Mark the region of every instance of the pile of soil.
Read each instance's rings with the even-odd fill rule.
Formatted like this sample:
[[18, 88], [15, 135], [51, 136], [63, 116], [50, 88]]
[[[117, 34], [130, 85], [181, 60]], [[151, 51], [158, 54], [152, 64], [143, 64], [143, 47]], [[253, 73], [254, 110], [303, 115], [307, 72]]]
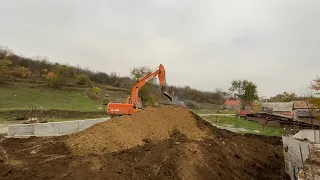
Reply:
[[[182, 108], [172, 107], [150, 108], [131, 117], [126, 116], [94, 126], [81, 133], [69, 136], [46, 138], [6, 139], [0, 142], [1, 155], [0, 168], [0, 179], [75, 179], [79, 180], [86, 179], [189, 179], [282, 179], [284, 163], [280, 138], [251, 135], [236, 134], [228, 131], [217, 129], [199, 117]], [[119, 132], [111, 133], [112, 129]], [[123, 136], [118, 138], [112, 136]]]
[[95, 125], [80, 133], [70, 136], [66, 142], [74, 154], [80, 155], [99, 154], [103, 154], [131, 148], [139, 145], [143, 145], [146, 141], [154, 141], [168, 139], [173, 131], [177, 131], [186, 136], [188, 139], [197, 141], [212, 138], [212, 134], [209, 128], [205, 126], [201, 127], [198, 127], [197, 121], [192, 113], [181, 107], [169, 107], [155, 108], [149, 108], [144, 111], [134, 114], [131, 116], [125, 116], [111, 119], [111, 120]]

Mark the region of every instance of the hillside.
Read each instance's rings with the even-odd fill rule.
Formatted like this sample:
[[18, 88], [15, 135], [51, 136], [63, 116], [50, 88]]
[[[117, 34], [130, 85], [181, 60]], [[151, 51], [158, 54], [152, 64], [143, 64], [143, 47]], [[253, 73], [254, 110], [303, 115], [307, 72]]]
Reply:
[[[22, 82], [22, 84], [26, 82], [30, 84], [36, 84], [56, 89], [60, 89], [64, 87], [81, 87], [85, 88], [97, 86], [110, 86], [117, 89], [127, 90], [130, 89], [135, 81], [136, 74], [131, 70], [135, 69], [143, 76], [151, 71], [156, 67], [149, 67], [143, 66], [131, 67], [134, 69], [128, 69], [132, 77], [121, 77], [115, 72], [108, 73], [104, 72], [97, 72], [86, 68], [82, 68], [64, 64], [50, 62], [45, 58], [29, 58], [18, 55], [7, 49], [0, 46], [0, 86], [13, 84]], [[180, 87], [170, 84], [170, 80], [168, 80], [169, 89], [174, 90], [175, 94], [182, 100], [194, 101], [201, 103], [222, 104], [224, 92], [219, 90], [215, 91], [201, 91], [188, 86]], [[156, 93], [159, 88], [156, 84], [151, 93]], [[213, 89], [217, 87], [212, 87]]]
[[86, 95], [85, 90], [74, 91], [58, 90], [54, 90], [47, 88], [28, 88], [16, 86], [10, 87], [0, 87], [0, 93], [2, 97], [2, 101], [0, 103], [0, 110], [25, 109], [31, 109], [34, 105], [39, 109], [59, 109], [81, 111], [96, 111], [102, 109], [102, 104], [91, 99]]
[[[112, 100], [118, 100], [124, 102], [130, 94], [130, 90], [137, 78], [132, 69], [128, 70], [133, 77], [120, 77], [116, 72], [109, 73], [92, 71], [86, 68], [82, 68], [69, 65], [49, 62], [46, 58], [31, 58], [20, 56], [5, 48], [0, 48], [0, 94], [2, 99], [0, 103], [0, 120], [28, 119], [33, 116], [32, 109], [37, 108], [36, 114], [42, 118], [50, 118], [54, 121], [67, 118], [76, 118], [106, 116], [104, 103], [105, 104]], [[187, 106], [192, 109], [218, 109], [223, 101], [223, 92], [218, 90], [214, 92], [197, 90], [187, 86], [183, 87], [171, 86], [167, 86], [168, 90], [174, 91], [175, 98], [184, 101]], [[157, 102], [167, 101], [160, 93], [157, 83], [153, 84], [149, 83], [139, 90], [139, 96], [145, 105], [151, 105]], [[132, 67], [140, 73], [140, 78], [152, 71], [149, 67], [144, 66], [140, 67]]]
[[117, 99], [124, 102], [129, 93], [108, 87], [104, 89], [101, 86], [101, 92], [97, 94], [92, 93], [92, 88], [72, 88], [54, 89], [35, 85], [25, 84], [26, 85], [18, 84], [8, 85], [0, 87], [0, 93], [1, 97], [0, 106], [0, 121], [3, 120], [8, 121], [23, 117], [27, 119], [32, 116], [32, 109], [36, 107], [37, 111], [35, 113], [38, 118], [44, 118], [50, 121], [64, 120], [68, 120], [82, 118], [89, 118], [104, 117], [106, 116], [104, 103], [113, 99]]

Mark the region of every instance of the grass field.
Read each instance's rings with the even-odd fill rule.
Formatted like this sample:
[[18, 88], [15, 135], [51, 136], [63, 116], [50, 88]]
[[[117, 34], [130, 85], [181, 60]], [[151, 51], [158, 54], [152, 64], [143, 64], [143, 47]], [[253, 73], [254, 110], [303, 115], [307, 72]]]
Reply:
[[225, 110], [209, 109], [203, 109], [197, 110], [191, 109], [191, 111], [197, 114], [235, 114], [236, 112], [232, 110]]
[[80, 91], [75, 91], [57, 90], [46, 88], [28, 88], [16, 86], [10, 87], [0, 87], [0, 95], [1, 99], [0, 104], [0, 110], [26, 109], [31, 109], [34, 105], [39, 109], [61, 109], [65, 110], [86, 111], [95, 111], [102, 110], [103, 106], [101, 102], [97, 102], [89, 98], [86, 94], [86, 92]]
[[238, 118], [234, 116], [207, 116], [205, 119], [215, 124], [223, 126], [227, 126], [237, 128], [243, 128], [247, 130], [247, 133], [258, 134], [260, 134], [270, 136], [281, 136], [285, 133], [284, 132], [283, 128], [271, 127], [266, 126], [264, 127], [256, 122], [248, 121], [242, 118]]

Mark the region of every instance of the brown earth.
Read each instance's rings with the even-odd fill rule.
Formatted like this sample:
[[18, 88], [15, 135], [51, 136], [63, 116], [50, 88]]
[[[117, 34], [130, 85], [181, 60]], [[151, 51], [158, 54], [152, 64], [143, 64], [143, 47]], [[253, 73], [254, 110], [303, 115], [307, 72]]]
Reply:
[[126, 116], [115, 118], [109, 121], [99, 124], [80, 133], [70, 136], [66, 142], [74, 154], [80, 155], [99, 154], [104, 154], [109, 152], [113, 152], [134, 147], [138, 145], [143, 145], [146, 139], [153, 141], [168, 139], [173, 131], [176, 130], [187, 137], [188, 139], [197, 141], [213, 137], [213, 135], [208, 127], [204, 125], [201, 129], [197, 126], [197, 122], [192, 114], [186, 109], [179, 107], [172, 107], [155, 108], [148, 108], [147, 110], [134, 114], [131, 116]]
[[[92, 127], [81, 133], [70, 136], [47, 138], [10, 139], [0, 140], [0, 179], [73, 179], [77, 180], [88, 179], [92, 180], [99, 179], [192, 179], [282, 179], [283, 169], [283, 158], [280, 138], [237, 134], [215, 128], [199, 117], [182, 108], [162, 107], [164, 108], [148, 109], [131, 117], [122, 117]], [[140, 122], [132, 122], [134, 118], [145, 118]], [[141, 116], [145, 113], [148, 117]], [[148, 122], [157, 120], [160, 122]], [[115, 136], [121, 136], [118, 140]], [[167, 118], [165, 121], [160, 118]], [[114, 133], [115, 129], [119, 132]]]

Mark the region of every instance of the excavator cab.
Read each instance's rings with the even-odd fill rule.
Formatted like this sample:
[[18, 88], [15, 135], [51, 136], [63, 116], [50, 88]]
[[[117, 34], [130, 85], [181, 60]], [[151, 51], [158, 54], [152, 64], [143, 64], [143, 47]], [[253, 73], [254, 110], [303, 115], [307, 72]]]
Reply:
[[[143, 109], [142, 102], [140, 98], [138, 98], [138, 108], [136, 108], [136, 104], [134, 102], [133, 107], [135, 109]], [[132, 104], [132, 98], [130, 97], [128, 97], [126, 101], [126, 104]]]
[[108, 103], [106, 110], [109, 115], [113, 116], [130, 115], [138, 111], [143, 109], [142, 103], [140, 98], [137, 99], [137, 106], [136, 103], [132, 102], [132, 97], [128, 97], [126, 101], [126, 103], [114, 102], [112, 102]]

